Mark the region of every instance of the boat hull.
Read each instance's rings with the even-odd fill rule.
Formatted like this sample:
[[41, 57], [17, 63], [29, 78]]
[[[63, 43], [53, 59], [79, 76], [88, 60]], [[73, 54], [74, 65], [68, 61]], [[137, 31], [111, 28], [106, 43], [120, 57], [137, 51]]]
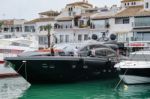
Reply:
[[139, 84], [150, 83], [150, 68], [121, 68], [119, 71], [119, 76], [121, 80], [123, 80], [124, 83], [129, 84]]
[[112, 78], [117, 77], [117, 73], [115, 68], [114, 67], [115, 62], [109, 62], [107, 59], [103, 58], [94, 58], [88, 57], [84, 58], [78, 57], [52, 57], [48, 56], [50, 57], [30, 57], [26, 58], [22, 57], [12, 58], [6, 58], [5, 60], [11, 63], [16, 71], [26, 79], [30, 82], [34, 82], [55, 81], [73, 81], [82, 80], [97, 79], [104, 78], [104, 79], [108, 78]]

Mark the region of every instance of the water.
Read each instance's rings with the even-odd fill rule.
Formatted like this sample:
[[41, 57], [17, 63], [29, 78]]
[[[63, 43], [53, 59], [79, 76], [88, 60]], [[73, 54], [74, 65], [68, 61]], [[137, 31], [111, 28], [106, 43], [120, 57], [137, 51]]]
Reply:
[[105, 80], [89, 81], [72, 83], [62, 84], [34, 84], [30, 86], [30, 84], [26, 82], [23, 78], [19, 77], [17, 78], [13, 78], [1, 79], [0, 82], [0, 99], [18, 99], [16, 98], [23, 99], [150, 99], [150, 86], [149, 84], [145, 85], [125, 85], [122, 83], [115, 91], [114, 89], [119, 80], [117, 79], [109, 80]]
[[14, 77], [12, 78], [1, 78], [0, 81], [0, 99], [16, 99], [23, 96], [23, 94], [30, 86], [30, 85], [26, 80], [21, 77]]

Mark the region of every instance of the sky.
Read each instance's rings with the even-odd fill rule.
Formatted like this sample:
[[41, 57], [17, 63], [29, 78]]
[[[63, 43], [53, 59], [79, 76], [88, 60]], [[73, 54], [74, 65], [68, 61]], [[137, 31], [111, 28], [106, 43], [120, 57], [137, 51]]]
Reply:
[[[66, 4], [78, 1], [82, 1], [80, 0], [0, 0], [1, 1], [0, 6], [0, 19], [23, 19], [30, 20], [35, 18], [39, 18], [38, 13], [50, 10], [54, 10], [61, 11], [62, 8], [65, 8]], [[119, 6], [120, 6], [120, 1], [122, 0], [89, 0], [87, 1], [95, 6], [100, 7], [104, 7], [106, 5], [109, 7], [115, 4]]]

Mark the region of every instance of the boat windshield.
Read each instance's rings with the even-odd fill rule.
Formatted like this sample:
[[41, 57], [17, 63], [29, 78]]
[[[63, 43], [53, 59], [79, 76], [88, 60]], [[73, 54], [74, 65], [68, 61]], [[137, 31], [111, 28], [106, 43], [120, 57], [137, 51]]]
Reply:
[[136, 61], [150, 61], [150, 54], [132, 54], [129, 56], [129, 60]]
[[32, 42], [31, 41], [23, 40], [20, 40], [16, 41], [11, 42], [11, 44], [9, 45], [16, 46], [20, 46], [29, 47]]

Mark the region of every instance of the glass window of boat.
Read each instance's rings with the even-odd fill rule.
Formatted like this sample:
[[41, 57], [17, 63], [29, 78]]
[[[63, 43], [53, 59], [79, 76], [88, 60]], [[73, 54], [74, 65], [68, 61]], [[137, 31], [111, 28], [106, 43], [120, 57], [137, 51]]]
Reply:
[[24, 44], [16, 42], [12, 42], [11, 46], [12, 45], [17, 46], [21, 46], [28, 47], [30, 45], [28, 44]]
[[129, 56], [129, 60], [136, 61], [150, 61], [150, 54], [132, 54]]
[[95, 52], [95, 55], [98, 57], [106, 56], [106, 51], [104, 50], [99, 50]]
[[115, 57], [116, 56], [115, 52], [110, 50], [106, 50], [106, 55], [109, 57]]
[[98, 44], [96, 45], [90, 45], [90, 49], [97, 48], [106, 48], [106, 46]]
[[83, 48], [79, 51], [88, 51], [89, 50], [89, 46], [87, 46]]

